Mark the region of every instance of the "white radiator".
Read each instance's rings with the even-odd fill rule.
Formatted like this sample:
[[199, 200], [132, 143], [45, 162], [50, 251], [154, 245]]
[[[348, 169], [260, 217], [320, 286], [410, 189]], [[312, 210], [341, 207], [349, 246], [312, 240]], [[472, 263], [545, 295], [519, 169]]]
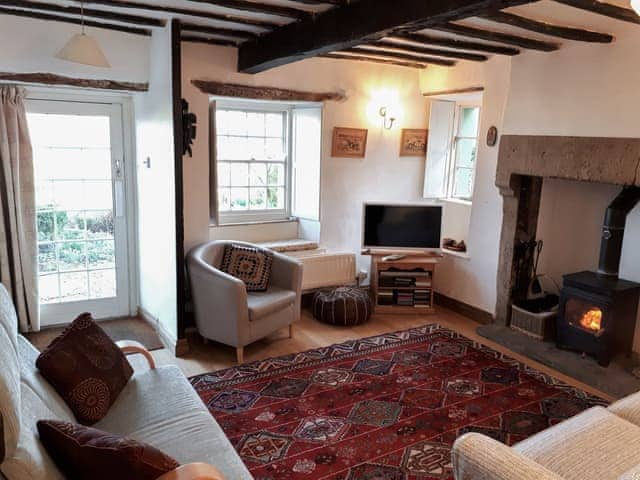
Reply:
[[323, 249], [288, 252], [284, 253], [301, 261], [304, 265], [302, 290], [307, 291], [327, 287], [331, 287], [347, 285], [352, 285], [356, 283], [356, 259], [355, 254], [344, 252], [334, 252]]

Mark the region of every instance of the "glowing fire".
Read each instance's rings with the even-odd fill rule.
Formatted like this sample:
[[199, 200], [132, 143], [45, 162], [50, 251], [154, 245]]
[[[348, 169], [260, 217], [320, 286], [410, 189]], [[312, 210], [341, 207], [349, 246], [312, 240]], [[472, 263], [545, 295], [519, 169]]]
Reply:
[[584, 328], [595, 331], [599, 331], [601, 328], [601, 323], [603, 314], [601, 309], [593, 307], [583, 315], [580, 321], [580, 325]]

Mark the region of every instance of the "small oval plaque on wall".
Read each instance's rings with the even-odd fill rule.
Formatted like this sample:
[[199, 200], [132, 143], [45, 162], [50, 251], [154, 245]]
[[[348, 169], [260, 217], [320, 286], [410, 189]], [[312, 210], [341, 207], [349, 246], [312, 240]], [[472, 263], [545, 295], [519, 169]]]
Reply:
[[491, 126], [488, 131], [487, 133], [487, 137], [486, 141], [488, 146], [492, 147], [496, 145], [497, 141], [498, 133], [497, 127], [493, 126]]

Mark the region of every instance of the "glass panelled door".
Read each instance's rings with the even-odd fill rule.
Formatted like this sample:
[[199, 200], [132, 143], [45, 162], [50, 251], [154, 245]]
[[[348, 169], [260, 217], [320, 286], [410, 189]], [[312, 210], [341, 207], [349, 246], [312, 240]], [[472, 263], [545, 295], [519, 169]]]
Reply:
[[42, 325], [52, 325], [70, 322], [79, 312], [90, 311], [96, 319], [129, 315], [129, 284], [125, 195], [124, 158], [121, 105], [37, 100], [29, 100], [28, 105], [28, 120], [34, 156], [38, 244], [38, 279]]

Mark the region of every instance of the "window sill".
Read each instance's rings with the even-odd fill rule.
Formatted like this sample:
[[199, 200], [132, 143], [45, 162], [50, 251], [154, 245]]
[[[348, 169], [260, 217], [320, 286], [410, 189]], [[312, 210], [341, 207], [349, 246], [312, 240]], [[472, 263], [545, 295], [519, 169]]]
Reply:
[[470, 260], [471, 258], [468, 253], [469, 252], [460, 252], [449, 250], [442, 248], [441, 250], [443, 254], [467, 260]]
[[463, 205], [470, 206], [472, 205], [472, 201], [471, 200], [467, 200], [455, 198], [442, 198], [441, 201], [444, 202], [453, 203]]
[[266, 224], [287, 223], [298, 222], [298, 217], [290, 217], [288, 218], [268, 220], [261, 220], [240, 222], [214, 223], [210, 223], [208, 228], [212, 228], [229, 227], [238, 226], [257, 225]]

